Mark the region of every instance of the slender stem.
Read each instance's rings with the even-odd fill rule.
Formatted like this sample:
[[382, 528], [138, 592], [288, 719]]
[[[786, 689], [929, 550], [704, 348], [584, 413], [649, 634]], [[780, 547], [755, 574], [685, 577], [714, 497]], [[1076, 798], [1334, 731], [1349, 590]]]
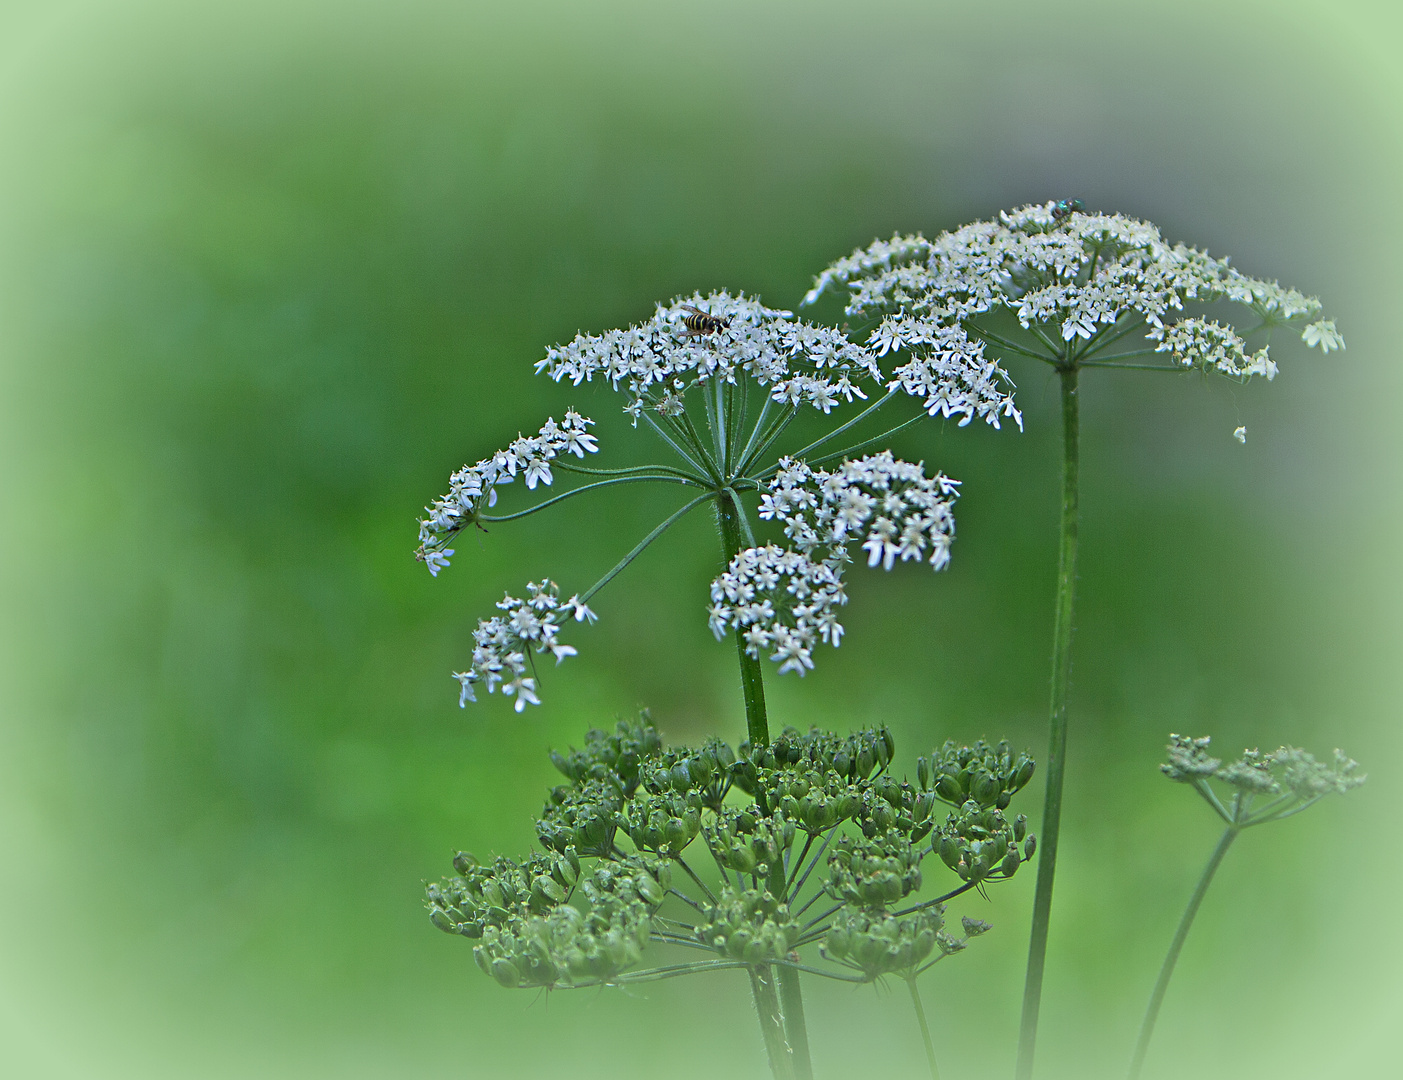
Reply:
[[703, 892], [709, 901], [715, 904], [716, 898], [712, 891], [699, 877], [683, 859], [680, 855], [675, 855], [671, 857], [697, 885]]
[[937, 905], [945, 903], [954, 898], [978, 886], [979, 881], [970, 881], [939, 897], [919, 903], [908, 908], [894, 913], [897, 918], [906, 915]]
[[807, 857], [814, 841], [814, 834], [810, 833], [806, 837], [804, 845], [798, 858], [794, 863], [792, 873], [785, 884], [785, 890], [781, 900], [787, 902], [795, 883], [803, 867], [804, 861]]
[[750, 965], [749, 969], [752, 991], [772, 1073], [776, 1080], [794, 1080], [791, 1058], [785, 1040], [779, 1000], [775, 987], [773, 968], [768, 965]]
[[[748, 654], [745, 641], [738, 628], [735, 635], [745, 704], [748, 738], [753, 748], [767, 747], [770, 743], [762, 673], [759, 659]], [[742, 533], [739, 509], [733, 493], [724, 489], [717, 499], [717, 515], [726, 565], [730, 563], [742, 549]]]
[[1185, 372], [1195, 370], [1191, 367], [1182, 365], [1120, 363], [1112, 360], [1104, 360], [1102, 361], [1086, 361], [1078, 366], [1092, 368], [1107, 368], [1125, 370], [1174, 372]]
[[710, 472], [689, 453], [648, 413], [640, 413], [642, 418], [670, 448], [699, 474], [704, 474]]
[[692, 481], [669, 475], [627, 475], [586, 484], [555, 496], [525, 510], [503, 515], [479, 515], [477, 520], [484, 522], [505, 522], [528, 516], [571, 497], [593, 489], [620, 484], [655, 481], [684, 484], [690, 486], [696, 486]]
[[1156, 1020], [1179, 955], [1200, 905], [1221, 861], [1240, 830], [1237, 825], [1228, 825], [1206, 866], [1182, 916], [1156, 982], [1137, 1041], [1128, 1076], [1132, 1080], [1139, 1077]]
[[1016, 1073], [1017, 1080], [1030, 1080], [1032, 1075], [1058, 845], [1067, 741], [1067, 695], [1070, 678], [1078, 534], [1078, 477], [1079, 455], [1078, 372], [1074, 365], [1060, 368], [1063, 418], [1063, 485], [1050, 704], [1050, 733], [1044, 810], [1041, 827], [1039, 860], [1022, 1013]]
[[580, 602], [585, 603], [631, 563], [649, 545], [678, 520], [701, 503], [714, 497], [714, 493], [708, 491], [690, 501], [662, 522], [653, 530], [613, 568], [581, 596]]
[[654, 981], [710, 970], [732, 969], [746, 966], [743, 962], [728, 960], [706, 960], [686, 963], [636, 972], [623, 974], [611, 980], [610, 984], [617, 985]]
[[598, 476], [626, 476], [646, 472], [661, 472], [684, 478], [699, 484], [709, 484], [705, 478], [682, 469], [666, 465], [646, 465], [626, 467], [618, 469], [596, 469], [574, 464], [558, 458], [553, 464], [553, 468], [573, 473]]
[[833, 838], [838, 832], [837, 826], [833, 826], [829, 831], [818, 851], [791, 890], [791, 894], [796, 899], [812, 872], [821, 861]]
[[[829, 453], [807, 462], [812, 467], [817, 467], [839, 458], [845, 458], [869, 446], [887, 441], [891, 436], [909, 426], [927, 418], [928, 414], [922, 411], [909, 419], [871, 438], [849, 446], [842, 450]], [[767, 470], [766, 476], [778, 470], [777, 466]]]
[[1021, 355], [1048, 363], [1057, 363], [1057, 357], [1046, 354], [1032, 351], [1010, 340], [983, 328], [970, 324], [968, 328], [978, 335], [1002, 347]]
[[742, 471], [742, 467], [751, 460], [752, 452], [757, 442], [762, 436], [769, 415], [774, 403], [773, 398], [766, 394], [765, 399], [750, 435], [736, 463], [737, 472]]
[[854, 426], [860, 423], [887, 403], [898, 393], [898, 388], [893, 388], [882, 397], [872, 404], [868, 406], [860, 413], [837, 428], [821, 436], [806, 446], [789, 455], [802, 460], [811, 451], [835, 438]]
[[928, 1024], [916, 983], [915, 978], [908, 978], [907, 982], [921, 1031], [932, 1080], [939, 1080], [939, 1072], [935, 1056], [933, 1044]]
[[1093, 338], [1076, 358], [1078, 362], [1106, 348], [1134, 332], [1145, 327], [1145, 321], [1137, 316], [1132, 316], [1125, 324], [1118, 329], [1113, 326], [1105, 335]]
[[799, 406], [789, 406], [784, 414], [773, 422], [754, 450], [737, 466], [737, 471], [743, 473], [748, 471], [752, 463], [763, 456], [798, 414]]

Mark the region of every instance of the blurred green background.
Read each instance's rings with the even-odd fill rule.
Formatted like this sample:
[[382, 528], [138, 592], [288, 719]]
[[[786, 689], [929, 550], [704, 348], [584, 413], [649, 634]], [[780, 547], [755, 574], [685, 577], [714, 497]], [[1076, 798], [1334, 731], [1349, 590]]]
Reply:
[[[1400, 808], [1400, 374], [1393, 330], [1400, 292], [1400, 21], [1393, 5], [1350, 3], [516, 3], [48, 3], [0, 8], [0, 694], [0, 1074], [22, 1078], [766, 1075], [744, 980], [729, 977], [545, 996], [501, 991], [423, 917], [420, 880], [442, 875], [455, 848], [521, 854], [552, 772], [543, 754], [645, 703], [675, 740], [742, 730], [732, 649], [711, 641], [702, 607], [718, 559], [713, 529], [699, 517], [670, 534], [594, 605], [601, 618], [523, 718], [496, 697], [460, 713], [449, 671], [465, 662], [471, 628], [505, 589], [547, 573], [571, 591], [592, 581], [674, 504], [638, 489], [471, 538], [436, 582], [412, 558], [416, 515], [454, 470], [572, 404], [598, 419], [603, 465], [646, 453], [607, 391], [558, 387], [530, 373], [547, 344], [647, 317], [656, 299], [723, 286], [792, 307], [827, 261], [894, 229], [936, 231], [1015, 205], [1065, 196], [1155, 220], [1167, 233], [1324, 298], [1350, 345], [1328, 359], [1278, 344], [1282, 375], [1271, 387], [1132, 374], [1085, 379], [1083, 556], [1068, 797], [1040, 1049], [1044, 1077], [1121, 1075], [1160, 956], [1217, 831], [1205, 806], [1155, 773], [1167, 732], [1212, 733], [1225, 749], [1292, 741], [1321, 753], [1342, 745], [1372, 774], [1366, 788], [1241, 841], [1210, 894], [1166, 1002], [1147, 1077], [1385, 1074], [1400, 1011], [1399, 854], [1386, 827]], [[845, 643], [805, 679], [770, 680], [774, 720], [845, 727], [887, 721], [910, 756], [951, 737], [1008, 736], [1043, 757], [1057, 503], [1056, 390], [1045, 371], [1013, 365], [1028, 432], [923, 428], [898, 447], [966, 481], [951, 571], [854, 572]], [[1011, 1074], [1033, 874], [958, 907], [996, 929], [923, 983], [947, 1077]], [[890, 992], [825, 983], [808, 991], [820, 1075], [906, 1075], [924, 1066], [907, 1002]]]

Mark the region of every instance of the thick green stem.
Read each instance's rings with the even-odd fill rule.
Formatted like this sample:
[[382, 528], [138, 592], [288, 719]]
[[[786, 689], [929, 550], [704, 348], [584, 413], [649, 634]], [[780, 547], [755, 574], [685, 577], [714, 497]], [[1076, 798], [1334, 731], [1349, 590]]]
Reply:
[[1240, 830], [1239, 825], [1229, 824], [1206, 866], [1183, 914], [1162, 966], [1142, 1024], [1129, 1071], [1129, 1080], [1138, 1080], [1158, 1014], [1180, 953], [1197, 912], [1220, 863]]
[[1078, 532], [1078, 483], [1079, 449], [1078, 374], [1075, 365], [1060, 368], [1063, 421], [1063, 465], [1062, 506], [1054, 629], [1050, 713], [1050, 733], [1044, 810], [1039, 838], [1039, 856], [1016, 1071], [1017, 1080], [1031, 1080], [1033, 1066], [1058, 845], [1067, 740], [1067, 693], [1070, 679]]
[[749, 969], [753, 995], [771, 1069], [775, 1080], [793, 1080], [793, 1071], [784, 1033], [779, 1001], [774, 982], [774, 969], [768, 965], [751, 965]]
[[[762, 673], [759, 659], [748, 654], [744, 639], [738, 628], [735, 634], [745, 706], [748, 738], [752, 747], [759, 749], [770, 745]], [[731, 491], [725, 489], [717, 497], [717, 513], [725, 559], [727, 566], [742, 549], [742, 526], [739, 508]]]
[[915, 978], [909, 978], [907, 982], [919, 1024], [927, 1057], [932, 1080], [939, 1080], [939, 1072], [929, 1028], [917, 987]]

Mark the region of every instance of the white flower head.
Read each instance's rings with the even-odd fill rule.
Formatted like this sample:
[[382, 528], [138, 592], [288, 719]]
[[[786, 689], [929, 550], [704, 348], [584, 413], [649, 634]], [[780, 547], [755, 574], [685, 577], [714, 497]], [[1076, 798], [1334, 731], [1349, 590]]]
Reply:
[[711, 586], [710, 626], [719, 640], [729, 630], [738, 630], [751, 657], [765, 655], [781, 664], [780, 673], [812, 669], [812, 647], [821, 641], [837, 645], [844, 630], [836, 617], [836, 609], [847, 602], [837, 567], [810, 560], [805, 554], [772, 545], [741, 551]]
[[[934, 352], [940, 332], [959, 327], [977, 337], [987, 329], [970, 320], [1001, 310], [1011, 313], [1025, 329], [1035, 329], [1050, 349], [1057, 341], [1075, 344], [1117, 340], [1141, 328], [1178, 362], [1244, 379], [1255, 374], [1274, 376], [1276, 368], [1263, 351], [1248, 356], [1232, 329], [1200, 319], [1179, 319], [1176, 330], [1166, 328], [1189, 303], [1233, 302], [1251, 309], [1264, 328], [1320, 315], [1320, 301], [1274, 282], [1253, 278], [1198, 249], [1166, 242], [1152, 224], [1117, 214], [1067, 212], [1051, 202], [1002, 213], [997, 220], [976, 222], [930, 240], [919, 235], [879, 241], [836, 262], [817, 277], [806, 304], [831, 288], [847, 286], [849, 315], [888, 315], [868, 341], [881, 354], [923, 334], [928, 340], [914, 349]], [[1327, 352], [1344, 346], [1332, 322], [1316, 321], [1304, 328], [1302, 340]]]
[[[699, 294], [658, 307], [653, 318], [642, 324], [597, 335], [580, 335], [568, 345], [551, 348], [536, 368], [558, 382], [567, 378], [574, 385], [599, 377], [629, 397], [624, 410], [636, 420], [647, 410], [671, 417], [684, 411], [686, 395], [695, 388], [750, 378], [776, 402], [793, 406], [808, 405], [826, 414], [876, 391], [880, 394], [891, 380], [877, 360], [901, 344], [889, 335], [884, 347], [870, 348], [852, 342], [839, 330], [795, 320], [791, 312], [767, 308], [751, 297], [718, 292], [703, 297]], [[1013, 385], [1000, 369], [984, 360], [981, 347], [951, 338], [933, 368], [922, 375], [896, 373], [897, 382], [927, 399], [928, 412], [993, 418], [1016, 415], [1010, 394]]]
[[1344, 338], [1338, 333], [1333, 320], [1320, 320], [1306, 326], [1302, 332], [1302, 339], [1308, 347], [1319, 347], [1324, 354], [1336, 349], [1345, 350]]
[[473, 634], [474, 647], [471, 664], [466, 671], [452, 673], [461, 684], [460, 707], [476, 699], [473, 686], [481, 681], [489, 693], [498, 688], [505, 695], [515, 697], [515, 711], [521, 713], [528, 704], [540, 705], [532, 655], [550, 653], [558, 664], [569, 656], [577, 655], [577, 649], [558, 640], [562, 622], [572, 617], [578, 621], [595, 619], [593, 614], [576, 596], [561, 602], [558, 586], [548, 579], [527, 585], [528, 596], [524, 600], [507, 594], [496, 606], [505, 614], [481, 620]]
[[426, 517], [419, 522], [420, 547], [416, 552], [416, 558], [426, 563], [432, 575], [448, 565], [447, 557], [454, 553], [445, 546], [462, 530], [476, 521], [480, 512], [495, 505], [498, 486], [509, 483], [520, 473], [528, 489], [534, 490], [539, 483], [550, 487], [554, 478], [549, 462], [566, 452], [582, 459], [586, 453], [598, 452], [595, 439], [587, 430], [594, 422], [569, 409], [561, 425], [549, 418], [535, 437], [519, 436], [510, 446], [471, 466], [465, 466], [451, 475], [449, 492], [426, 508]]
[[922, 560], [938, 570], [947, 566], [955, 528], [952, 510], [959, 483], [941, 474], [926, 476], [921, 465], [900, 461], [887, 451], [820, 471], [786, 457], [761, 500], [760, 517], [783, 522], [793, 550], [773, 545], [741, 551], [711, 586], [710, 627], [719, 640], [729, 629], [739, 632], [750, 656], [766, 655], [780, 665], [780, 673], [813, 669], [812, 649], [820, 642], [837, 647], [845, 630], [836, 615], [847, 599], [841, 582], [850, 544], [860, 544], [868, 556], [868, 565], [891, 569], [897, 561]]

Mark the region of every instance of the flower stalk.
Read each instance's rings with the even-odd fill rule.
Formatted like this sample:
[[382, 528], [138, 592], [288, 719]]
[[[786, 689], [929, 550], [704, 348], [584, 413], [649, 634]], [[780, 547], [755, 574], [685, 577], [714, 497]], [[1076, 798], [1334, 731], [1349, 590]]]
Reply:
[[1141, 1072], [1158, 1015], [1179, 956], [1200, 906], [1218, 868], [1231, 845], [1241, 830], [1241, 826], [1229, 822], [1202, 873], [1191, 897], [1181, 917], [1173, 939], [1163, 962], [1140, 1029], [1128, 1075], [1129, 1080], [1137, 1080]]
[[1078, 542], [1079, 484], [1079, 421], [1078, 370], [1076, 364], [1068, 361], [1060, 369], [1063, 429], [1062, 492], [1058, 571], [1054, 623], [1049, 745], [1043, 817], [1041, 824], [1041, 851], [1036, 884], [1022, 1011], [1016, 1075], [1019, 1080], [1028, 1080], [1032, 1075], [1059, 837], [1068, 730], [1067, 696], [1070, 682]]

